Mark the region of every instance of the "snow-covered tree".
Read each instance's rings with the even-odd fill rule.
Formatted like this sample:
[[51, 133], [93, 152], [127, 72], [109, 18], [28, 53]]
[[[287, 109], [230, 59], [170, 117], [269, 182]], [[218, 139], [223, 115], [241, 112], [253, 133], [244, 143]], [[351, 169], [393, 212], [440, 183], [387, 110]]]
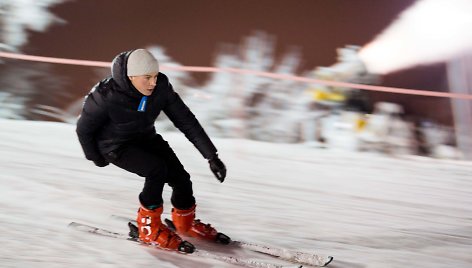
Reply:
[[[54, 99], [62, 94], [55, 91], [56, 87], [52, 86], [46, 91], [38, 91], [37, 83], [45, 82], [43, 77], [48, 77], [49, 71], [49, 64], [35, 64], [34, 69], [23, 63], [10, 60], [4, 62], [0, 57], [0, 75], [2, 78], [0, 85], [0, 117], [7, 118], [22, 118], [33, 119], [44, 112], [43, 110], [48, 107], [54, 107]], [[65, 1], [61, 0], [0, 0], [0, 50], [7, 51], [20, 52], [22, 47], [27, 43], [29, 31], [45, 31], [51, 24], [64, 22], [48, 11], [49, 7]], [[49, 95], [48, 103], [39, 103], [38, 107], [30, 102], [33, 99], [39, 94]], [[56, 78], [52, 84], [57, 85], [60, 79]]]
[[287, 52], [278, 62], [274, 53], [275, 47], [275, 38], [265, 33], [257, 32], [251, 36], [245, 39], [241, 45], [223, 45], [215, 60], [214, 66], [221, 71], [214, 73], [208, 83], [199, 88], [190, 89], [194, 94], [187, 94], [187, 102], [200, 120], [204, 122], [206, 130], [214, 135], [229, 137], [241, 137], [258, 139], [270, 141], [277, 141], [292, 142], [297, 140], [298, 132], [297, 128], [299, 117], [296, 111], [303, 110], [300, 99], [308, 96], [303, 94], [305, 85], [291, 81], [280, 80], [266, 77], [251, 73], [232, 72], [233, 69], [248, 70], [258, 72], [273, 72], [283, 74], [294, 75], [300, 63], [300, 54], [294, 50]]
[[22, 46], [27, 42], [29, 30], [41, 32], [45, 30], [53, 23], [58, 23], [63, 21], [48, 11], [48, 8], [53, 5], [63, 2], [65, 0], [0, 0], [0, 39], [1, 49], [16, 50]]

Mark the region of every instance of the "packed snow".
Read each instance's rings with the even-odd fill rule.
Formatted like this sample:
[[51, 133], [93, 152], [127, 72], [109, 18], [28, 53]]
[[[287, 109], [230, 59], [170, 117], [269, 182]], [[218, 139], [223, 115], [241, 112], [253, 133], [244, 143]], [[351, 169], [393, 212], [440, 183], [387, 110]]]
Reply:
[[[268, 143], [237, 139], [213, 139], [228, 170], [228, 178], [222, 185], [213, 177], [205, 161], [183, 135], [176, 131], [162, 134], [173, 147], [192, 176], [198, 205], [197, 217], [212, 224], [235, 239], [306, 252], [331, 255], [336, 258], [329, 267], [472, 267], [472, 163], [410, 156], [395, 157], [372, 153], [359, 153], [327, 148], [314, 148], [303, 145]], [[82, 233], [67, 227], [72, 220], [120, 232], [127, 232], [126, 222], [118, 220], [110, 215], [134, 218], [138, 205], [137, 196], [143, 184], [143, 179], [112, 166], [98, 168], [84, 158], [72, 124], [45, 122], [5, 120], [0, 120], [0, 206], [2, 210], [0, 217], [0, 267], [238, 267], [219, 261], [161, 251], [126, 241]], [[221, 247], [212, 249], [216, 253], [281, 263], [264, 255]], [[170, 188], [165, 188], [166, 212], [170, 211]]]

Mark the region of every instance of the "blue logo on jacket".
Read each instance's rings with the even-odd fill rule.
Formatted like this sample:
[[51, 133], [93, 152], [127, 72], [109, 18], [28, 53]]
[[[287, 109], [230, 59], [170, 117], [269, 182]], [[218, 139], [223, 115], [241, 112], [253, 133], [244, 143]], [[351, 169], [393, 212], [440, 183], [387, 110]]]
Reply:
[[137, 111], [142, 112], [144, 112], [146, 108], [147, 100], [148, 97], [147, 96], [143, 96], [141, 99], [140, 103], [138, 107]]

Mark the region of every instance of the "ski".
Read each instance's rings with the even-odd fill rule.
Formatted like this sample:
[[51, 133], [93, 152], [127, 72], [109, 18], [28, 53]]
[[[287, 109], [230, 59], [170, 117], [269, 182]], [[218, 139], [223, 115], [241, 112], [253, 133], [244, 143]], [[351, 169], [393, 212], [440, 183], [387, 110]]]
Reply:
[[[302, 268], [304, 265], [285, 265], [275, 264], [267, 262], [258, 261], [225, 255], [220, 255], [209, 252], [204, 250], [196, 249], [193, 253], [189, 254], [176, 251], [175, 252], [177, 254], [196, 256], [221, 261], [227, 263], [249, 268]], [[102, 228], [96, 227], [81, 223], [75, 222], [70, 222], [69, 227], [79, 231], [93, 234], [101, 236], [113, 238], [122, 239], [139, 243], [143, 245], [147, 245], [133, 238], [126, 234], [117, 232], [113, 232]], [[173, 251], [167, 250], [166, 251], [174, 253]]]
[[[271, 246], [262, 245], [255, 243], [235, 240], [231, 240], [229, 244], [237, 247], [243, 248], [255, 252], [266, 254], [279, 259], [297, 264], [304, 265], [314, 266], [318, 267], [322, 267], [326, 266], [333, 261], [334, 257], [325, 255], [321, 255], [303, 252], [294, 250], [279, 248]], [[122, 221], [131, 222], [135, 222], [134, 220], [121, 216], [113, 215], [111, 217]], [[165, 218], [165, 223], [172, 229], [176, 230], [171, 220]]]

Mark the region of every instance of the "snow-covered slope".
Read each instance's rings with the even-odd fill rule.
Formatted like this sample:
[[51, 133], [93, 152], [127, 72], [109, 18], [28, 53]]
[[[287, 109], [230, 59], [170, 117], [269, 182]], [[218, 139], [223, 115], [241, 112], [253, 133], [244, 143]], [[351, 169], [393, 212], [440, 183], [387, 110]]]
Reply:
[[[181, 133], [168, 133], [163, 135], [171, 144], [192, 176], [198, 204], [197, 217], [209, 222], [236, 239], [335, 256], [332, 267], [472, 267], [472, 164], [468, 162], [454, 162], [415, 157], [394, 158], [373, 154], [363, 154], [325, 149], [306, 148], [300, 145], [273, 144], [242, 140], [214, 139], [221, 157], [228, 167], [228, 177], [225, 183], [219, 184], [209, 170], [206, 162]], [[0, 120], [0, 267], [236, 267], [215, 261], [154, 250], [124, 241], [80, 233], [67, 227], [69, 222], [78, 221], [107, 228], [114, 231], [126, 231], [126, 223], [110, 218], [111, 214], [134, 217], [138, 204], [137, 197], [144, 179], [111, 166], [98, 168], [84, 159], [72, 125], [57, 123]], [[165, 188], [166, 212], [170, 211], [169, 188]]]

